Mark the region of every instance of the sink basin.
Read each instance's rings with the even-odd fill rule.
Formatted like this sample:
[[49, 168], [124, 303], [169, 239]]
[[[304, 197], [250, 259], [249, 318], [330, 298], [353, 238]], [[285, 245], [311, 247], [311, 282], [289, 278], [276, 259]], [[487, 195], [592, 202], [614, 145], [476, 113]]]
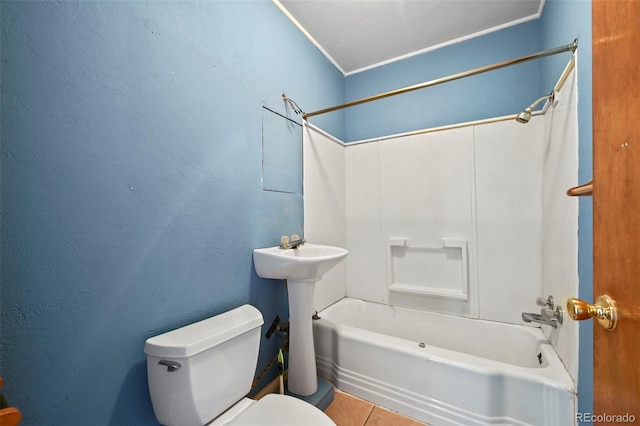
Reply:
[[323, 275], [336, 266], [349, 253], [346, 249], [337, 247], [313, 244], [304, 244], [295, 249], [281, 249], [277, 247], [253, 249], [253, 259], [257, 275], [262, 278], [273, 279], [287, 279], [287, 285], [289, 305], [289, 352], [288, 381], [287, 388], [290, 393], [305, 396], [313, 395], [317, 390], [317, 373], [314, 347], [312, 319], [314, 290], [316, 282], [321, 279]]
[[295, 249], [281, 249], [277, 247], [262, 248], [253, 250], [253, 258], [256, 271], [261, 278], [276, 279], [283, 279], [299, 281], [318, 281], [327, 272], [337, 265], [348, 253], [346, 249], [337, 247], [313, 244], [304, 244]]

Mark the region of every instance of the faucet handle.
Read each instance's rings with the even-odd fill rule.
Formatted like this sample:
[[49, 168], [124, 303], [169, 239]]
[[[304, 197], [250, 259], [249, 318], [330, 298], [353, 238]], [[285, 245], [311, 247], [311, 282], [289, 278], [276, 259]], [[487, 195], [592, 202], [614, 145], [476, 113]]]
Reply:
[[291, 241], [298, 241], [300, 240], [300, 236], [296, 234], [292, 234], [291, 239]]
[[541, 308], [541, 315], [545, 320], [550, 321], [554, 320], [561, 325], [563, 322], [563, 313], [562, 309], [558, 306], [556, 306], [555, 309], [549, 307], [545, 307]]
[[549, 295], [546, 299], [542, 297], [537, 297], [536, 300], [536, 304], [539, 306], [545, 306], [551, 308], [552, 310], [555, 308], [554, 299], [552, 295]]
[[546, 306], [541, 309], [541, 313], [542, 317], [548, 320], [552, 319], [555, 315], [555, 311], [554, 310]]
[[281, 241], [280, 248], [287, 248], [289, 247], [289, 243], [290, 241], [288, 236], [284, 235], [282, 236], [281, 237]]

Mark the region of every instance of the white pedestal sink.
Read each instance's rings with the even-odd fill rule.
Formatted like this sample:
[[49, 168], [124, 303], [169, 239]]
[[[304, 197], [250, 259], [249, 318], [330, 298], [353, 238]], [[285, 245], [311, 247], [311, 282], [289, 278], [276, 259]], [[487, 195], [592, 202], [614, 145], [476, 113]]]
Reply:
[[313, 395], [317, 390], [317, 376], [312, 321], [313, 302], [315, 283], [327, 272], [337, 265], [348, 253], [346, 249], [330, 246], [311, 244], [305, 244], [293, 249], [283, 249], [276, 247], [254, 249], [253, 254], [254, 266], [259, 277], [271, 279], [287, 279], [290, 317], [289, 344], [288, 390], [293, 393], [304, 396]]

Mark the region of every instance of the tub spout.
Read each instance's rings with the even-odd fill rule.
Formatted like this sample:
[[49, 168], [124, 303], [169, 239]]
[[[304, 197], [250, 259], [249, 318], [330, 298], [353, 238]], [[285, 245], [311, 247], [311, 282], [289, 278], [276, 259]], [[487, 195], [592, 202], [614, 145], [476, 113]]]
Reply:
[[555, 317], [547, 318], [541, 314], [522, 312], [522, 321], [529, 323], [533, 322], [541, 324], [550, 326], [554, 328], [558, 328], [559, 321]]
[[536, 298], [536, 303], [538, 306], [542, 306], [540, 314], [522, 312], [522, 321], [529, 323], [533, 322], [557, 328], [563, 321], [563, 314], [562, 310], [559, 306], [555, 306], [554, 296], [550, 295], [546, 299], [542, 297]]

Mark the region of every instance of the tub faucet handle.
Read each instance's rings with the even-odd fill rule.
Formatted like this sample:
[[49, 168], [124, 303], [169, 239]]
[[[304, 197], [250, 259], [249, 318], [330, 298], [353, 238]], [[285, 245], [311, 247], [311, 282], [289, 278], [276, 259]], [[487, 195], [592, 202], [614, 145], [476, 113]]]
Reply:
[[554, 300], [553, 296], [549, 295], [547, 298], [539, 297], [536, 298], [536, 304], [539, 306], [545, 306], [550, 308], [553, 310], [555, 306], [554, 305]]
[[552, 309], [548, 307], [544, 307], [541, 309], [541, 313], [542, 317], [548, 320], [552, 319], [555, 315], [555, 311]]

